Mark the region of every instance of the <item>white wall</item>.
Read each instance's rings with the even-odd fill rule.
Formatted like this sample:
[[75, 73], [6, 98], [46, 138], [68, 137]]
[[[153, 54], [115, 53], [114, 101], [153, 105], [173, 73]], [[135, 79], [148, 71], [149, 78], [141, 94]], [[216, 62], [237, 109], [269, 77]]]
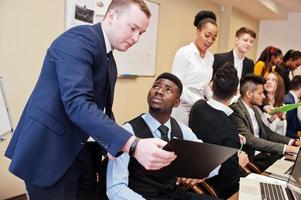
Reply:
[[301, 50], [301, 12], [288, 13], [288, 20], [261, 20], [259, 26], [259, 37], [257, 49], [257, 57], [261, 52], [266, 46], [272, 45], [281, 49], [284, 53], [290, 49], [294, 49]]
[[[293, 12], [288, 14], [288, 20], [261, 20], [259, 24], [259, 36], [257, 48], [257, 58], [258, 58], [262, 50], [266, 47], [271, 45], [280, 48], [284, 54], [290, 49], [295, 49], [301, 51], [301, 12]], [[299, 67], [296, 72], [296, 74], [301, 74], [301, 67]]]

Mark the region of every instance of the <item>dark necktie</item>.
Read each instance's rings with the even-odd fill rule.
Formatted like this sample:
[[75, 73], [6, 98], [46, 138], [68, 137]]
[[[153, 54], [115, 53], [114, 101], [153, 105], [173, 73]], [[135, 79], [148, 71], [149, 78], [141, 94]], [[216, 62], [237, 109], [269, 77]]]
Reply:
[[168, 143], [169, 139], [168, 136], [168, 132], [169, 128], [164, 125], [161, 125], [158, 129], [161, 133], [161, 139], [167, 141]]
[[112, 51], [111, 51], [107, 54], [108, 72], [108, 84], [107, 95], [106, 108], [106, 112], [105, 112], [111, 119], [115, 120], [112, 110], [113, 101], [114, 95], [114, 89], [117, 77], [117, 69], [115, 59], [114, 59]]

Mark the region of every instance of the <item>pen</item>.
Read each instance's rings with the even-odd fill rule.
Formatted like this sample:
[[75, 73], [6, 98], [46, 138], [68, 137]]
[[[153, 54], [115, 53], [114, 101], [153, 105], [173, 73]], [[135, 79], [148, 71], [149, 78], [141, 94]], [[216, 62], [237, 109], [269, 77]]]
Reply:
[[240, 154], [242, 150], [243, 146], [243, 144], [242, 142], [240, 148], [238, 152]]

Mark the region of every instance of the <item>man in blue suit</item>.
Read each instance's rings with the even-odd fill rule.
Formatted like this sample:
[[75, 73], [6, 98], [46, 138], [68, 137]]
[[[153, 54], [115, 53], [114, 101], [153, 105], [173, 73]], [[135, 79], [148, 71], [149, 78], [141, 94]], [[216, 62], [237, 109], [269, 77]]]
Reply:
[[[127, 152], [134, 157], [147, 169], [159, 169], [171, 163], [176, 157], [174, 153], [165, 151], [160, 148], [167, 143], [159, 139], [141, 139], [137, 138], [116, 124], [113, 119], [112, 109], [113, 93], [117, 74], [115, 62], [111, 52], [113, 50], [125, 51], [136, 43], [141, 35], [148, 27], [151, 13], [143, 0], [112, 0], [105, 17], [101, 24], [79, 26], [66, 31], [55, 40], [48, 49], [38, 81], [26, 105], [5, 155], [12, 160], [9, 169], [12, 173], [24, 180], [30, 200], [60, 200], [93, 199], [95, 195], [97, 182], [96, 169], [96, 163], [99, 163], [101, 158], [100, 147], [112, 158], [118, 156], [118, 152]], [[95, 142], [87, 142], [89, 137], [93, 138]]]
[[[284, 101], [285, 104], [292, 104], [297, 103], [300, 101], [301, 97], [301, 75], [296, 75], [292, 80], [289, 87], [290, 87], [290, 89], [287, 95], [285, 96]], [[287, 129], [286, 136], [293, 138], [299, 138], [297, 133], [299, 132], [297, 131], [301, 131], [301, 124], [298, 118], [297, 111], [297, 109], [292, 109], [294, 110], [289, 111], [286, 113], [287, 125]]]

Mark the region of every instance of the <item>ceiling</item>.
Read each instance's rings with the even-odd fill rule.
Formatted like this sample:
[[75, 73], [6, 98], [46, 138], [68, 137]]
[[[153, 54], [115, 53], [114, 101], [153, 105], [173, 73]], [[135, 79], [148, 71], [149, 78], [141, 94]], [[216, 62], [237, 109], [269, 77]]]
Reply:
[[260, 20], [276, 20], [287, 19], [288, 13], [289, 12], [301, 12], [301, 0], [209, 0], [213, 3], [220, 6], [231, 6], [247, 14], [248, 15]]

